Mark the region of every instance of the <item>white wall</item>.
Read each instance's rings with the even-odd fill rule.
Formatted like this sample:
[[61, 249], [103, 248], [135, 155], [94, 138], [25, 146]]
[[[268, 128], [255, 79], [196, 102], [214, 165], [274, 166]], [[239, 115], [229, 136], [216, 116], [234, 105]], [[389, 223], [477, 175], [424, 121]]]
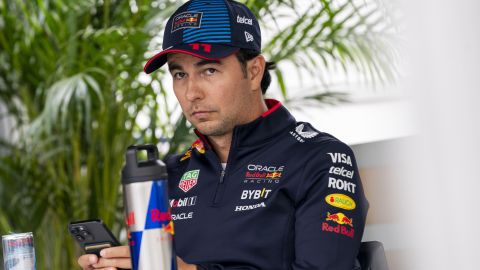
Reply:
[[403, 149], [404, 166], [398, 166], [395, 173], [405, 180], [397, 185], [401, 198], [397, 203], [402, 210], [397, 214], [402, 218], [401, 231], [397, 236], [398, 240], [407, 242], [411, 251], [406, 258], [411, 264], [408, 269], [479, 269], [480, 233], [478, 226], [480, 219], [479, 209], [480, 203], [480, 178], [478, 172], [480, 161], [480, 108], [478, 104], [480, 100], [480, 1], [410, 0], [403, 0], [409, 31], [407, 42], [409, 49], [411, 77], [402, 84], [415, 95], [416, 111], [419, 134], [412, 143]]

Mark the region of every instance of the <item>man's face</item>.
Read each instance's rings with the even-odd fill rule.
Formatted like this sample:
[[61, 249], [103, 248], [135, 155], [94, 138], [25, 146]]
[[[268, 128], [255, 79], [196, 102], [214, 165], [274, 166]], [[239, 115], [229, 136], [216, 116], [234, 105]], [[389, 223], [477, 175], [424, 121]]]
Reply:
[[240, 64], [235, 55], [229, 56], [218, 61], [214, 61], [206, 60], [185, 54], [177, 53], [172, 53], [168, 55], [168, 64], [170, 72], [173, 78], [173, 86], [174, 92], [188, 121], [198, 129], [203, 134], [209, 136], [221, 136], [230, 133], [236, 125], [248, 123], [258, 117], [249, 113], [249, 102], [254, 98], [251, 83], [243, 74]]

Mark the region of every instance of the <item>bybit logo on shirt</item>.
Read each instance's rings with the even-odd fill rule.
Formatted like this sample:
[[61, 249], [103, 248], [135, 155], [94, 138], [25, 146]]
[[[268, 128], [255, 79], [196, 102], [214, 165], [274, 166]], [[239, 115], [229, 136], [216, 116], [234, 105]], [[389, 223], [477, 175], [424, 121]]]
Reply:
[[265, 199], [268, 197], [272, 190], [263, 188], [264, 189], [258, 190], [243, 190], [241, 195], [241, 199], [243, 200], [260, 199]]

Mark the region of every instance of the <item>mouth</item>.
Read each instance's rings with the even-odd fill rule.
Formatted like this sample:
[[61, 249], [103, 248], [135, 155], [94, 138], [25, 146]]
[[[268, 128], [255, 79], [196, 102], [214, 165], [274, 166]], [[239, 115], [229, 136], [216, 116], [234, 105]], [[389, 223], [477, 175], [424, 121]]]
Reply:
[[205, 119], [210, 115], [214, 112], [213, 111], [203, 110], [197, 110], [199, 111], [194, 111], [191, 115], [191, 116], [200, 120]]

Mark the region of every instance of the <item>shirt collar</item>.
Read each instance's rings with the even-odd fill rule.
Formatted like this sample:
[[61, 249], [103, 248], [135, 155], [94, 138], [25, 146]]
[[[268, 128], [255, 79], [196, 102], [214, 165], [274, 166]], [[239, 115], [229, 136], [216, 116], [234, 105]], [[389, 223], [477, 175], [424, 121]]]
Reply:
[[[268, 110], [252, 122], [245, 124], [236, 126], [233, 131], [232, 147], [238, 147], [261, 144], [271, 140], [279, 135], [290, 127], [294, 127], [296, 120], [282, 104], [280, 101], [272, 99], [265, 99]], [[211, 148], [208, 138], [195, 129], [196, 135], [207, 145]]]

